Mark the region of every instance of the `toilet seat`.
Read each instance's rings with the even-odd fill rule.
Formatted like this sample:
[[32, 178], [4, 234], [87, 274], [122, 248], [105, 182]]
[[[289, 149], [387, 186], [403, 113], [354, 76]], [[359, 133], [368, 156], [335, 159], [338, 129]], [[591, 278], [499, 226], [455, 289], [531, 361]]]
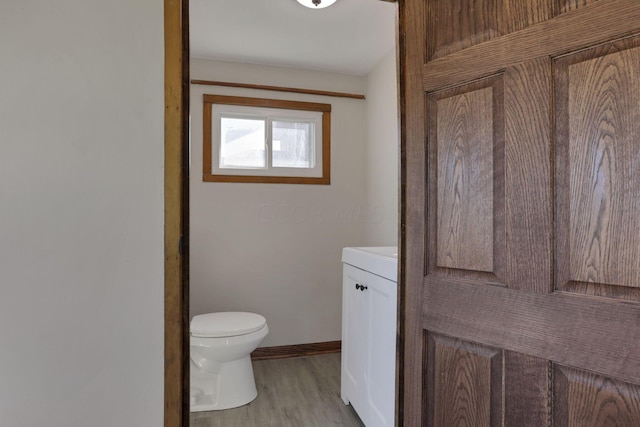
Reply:
[[245, 312], [219, 312], [217, 313], [211, 313], [194, 316], [191, 322], [190, 327], [191, 336], [205, 338], [230, 337], [244, 335], [260, 330], [266, 325], [266, 319], [262, 316], [258, 314]]

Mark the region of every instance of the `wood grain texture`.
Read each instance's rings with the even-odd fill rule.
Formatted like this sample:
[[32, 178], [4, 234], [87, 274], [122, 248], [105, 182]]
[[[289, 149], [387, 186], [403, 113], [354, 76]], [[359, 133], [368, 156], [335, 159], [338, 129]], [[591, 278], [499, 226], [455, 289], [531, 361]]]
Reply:
[[259, 98], [231, 96], [204, 94], [203, 97], [203, 102], [214, 104], [232, 105], [276, 108], [307, 111], [331, 112], [331, 104], [310, 102], [295, 101], [264, 98]]
[[569, 12], [580, 8], [592, 3], [596, 2], [598, 0], [556, 0], [557, 5], [557, 9], [559, 14]]
[[553, 207], [550, 116], [551, 102], [551, 61], [547, 58], [539, 58], [505, 70], [505, 108], [506, 204], [505, 227], [508, 232], [506, 256], [506, 283], [509, 288], [544, 293], [551, 291], [553, 233], [552, 226]]
[[505, 231], [504, 226], [505, 197], [504, 174], [504, 101], [503, 76], [497, 75], [468, 84], [428, 94], [429, 142], [428, 226], [430, 235], [436, 237], [428, 239], [429, 251], [429, 273], [488, 279], [501, 284], [504, 276]]
[[602, 0], [579, 9], [533, 25], [529, 27], [471, 47], [424, 64], [423, 69], [423, 82], [425, 91], [431, 91], [468, 81], [492, 74], [522, 62], [543, 56], [555, 56], [587, 47], [622, 36], [630, 34], [630, 29], [640, 29], [640, 3], [636, 0]]
[[188, 158], [185, 158], [185, 148], [188, 148], [188, 127], [189, 91], [184, 89], [188, 84], [189, 63], [188, 36], [188, 4], [186, 0], [164, 0], [164, 39], [165, 61], [164, 77], [165, 127], [164, 199], [165, 203], [164, 220], [164, 427], [179, 427], [188, 425], [189, 383], [188, 316], [188, 262], [180, 255], [179, 246], [180, 239], [188, 230], [188, 215], [183, 214], [188, 207], [188, 170]]
[[429, 59], [433, 60], [465, 49], [472, 46], [488, 41], [546, 20], [553, 16], [554, 6], [553, 0], [465, 0], [452, 2], [443, 0], [429, 2]]
[[192, 413], [190, 427], [249, 427], [253, 426], [268, 427], [325, 427], [329, 426], [362, 427], [364, 426], [351, 406], [344, 405], [340, 397], [340, 353], [284, 359], [253, 361], [253, 367], [258, 395], [256, 399], [247, 405], [227, 410]]
[[399, 331], [398, 344], [398, 369], [401, 374], [398, 379], [400, 404], [396, 405], [397, 411], [396, 426], [421, 426], [424, 406], [423, 375], [422, 284], [425, 271], [426, 248], [424, 239], [425, 229], [426, 196], [423, 190], [426, 181], [425, 112], [426, 99], [422, 89], [422, 68], [426, 58], [426, 3], [421, 0], [407, 0], [398, 3], [398, 77], [400, 145], [400, 206], [398, 302]]
[[635, 427], [640, 425], [640, 386], [614, 380], [590, 373], [562, 366], [555, 366], [555, 373], [556, 391], [554, 399], [554, 405], [557, 409], [554, 418], [554, 427], [598, 427], [602, 426], [623, 427]]
[[[579, 198], [581, 194], [558, 180], [558, 169], [568, 166], [569, 156], [555, 151], [558, 137], [555, 112], [559, 79], [554, 78], [553, 58], [585, 54], [594, 46], [602, 48], [613, 40], [634, 35], [640, 31], [640, 2], [625, 0], [602, 0], [581, 4], [575, 9], [559, 13], [559, 1], [546, 2], [538, 23], [529, 24], [516, 8], [511, 8], [509, 17], [500, 16], [507, 8], [503, 1], [494, 26], [483, 10], [474, 10], [475, 16], [456, 15], [457, 2], [440, 5], [431, 0], [429, 6], [449, 8], [452, 21], [459, 18], [465, 27], [458, 31], [465, 43], [478, 34], [477, 28], [490, 28], [500, 35], [426, 62], [423, 66], [423, 93], [428, 93], [427, 109], [423, 122], [427, 128], [427, 178], [417, 192], [407, 192], [419, 200], [427, 194], [426, 230], [423, 237], [426, 247], [423, 299], [423, 322], [427, 343], [423, 348], [423, 388], [426, 392], [424, 417], [412, 425], [457, 425], [448, 416], [462, 406], [468, 407], [468, 400], [456, 394], [454, 403], [440, 399], [436, 385], [439, 378], [447, 375], [450, 365], [434, 362], [439, 357], [452, 360], [462, 354], [449, 349], [438, 352], [434, 337], [447, 336], [456, 342], [477, 343], [482, 348], [493, 348], [504, 354], [504, 374], [499, 383], [503, 388], [503, 412], [493, 404], [489, 412], [505, 426], [551, 426], [562, 412], [554, 400], [563, 384], [554, 381], [553, 362], [597, 375], [612, 383], [640, 384], [640, 303], [616, 299], [619, 294], [606, 294], [610, 298], [580, 294], [568, 288], [552, 293], [560, 268], [552, 262], [570, 256], [561, 247], [559, 230], [569, 233], [569, 225], [556, 210], [564, 195]], [[504, 95], [505, 166], [503, 219], [495, 202], [497, 190], [494, 173], [494, 224], [504, 222], [507, 258], [504, 282], [488, 276], [436, 265], [438, 244], [433, 237], [438, 223], [434, 220], [441, 200], [436, 191], [438, 160], [446, 163], [440, 169], [455, 168], [456, 161], [439, 159], [437, 140], [440, 123], [434, 116], [439, 107], [431, 98], [435, 94], [458, 89], [497, 75], [503, 75]], [[615, 66], [609, 63], [610, 91], [592, 91], [593, 101], [574, 102], [573, 110], [589, 109], [588, 103], [618, 105], [627, 124], [638, 122], [638, 90], [636, 85], [620, 85], [615, 77]], [[629, 61], [639, 62], [635, 56], [616, 63], [631, 75], [638, 75], [636, 67], [627, 65]], [[631, 159], [613, 173], [622, 176], [620, 169], [638, 169]], [[493, 3], [470, 0], [457, 3], [482, 7]], [[510, 18], [521, 23], [513, 32], [506, 31]], [[609, 54], [622, 56], [632, 48], [610, 50]], [[600, 404], [592, 399], [582, 406], [594, 410]], [[573, 415], [573, 425], [591, 425]], [[495, 106], [486, 119], [496, 123]], [[582, 228], [590, 217], [586, 215], [580, 220]], [[439, 43], [434, 37], [429, 36], [426, 43]], [[534, 1], [529, 5], [535, 9], [543, 2]], [[468, 424], [483, 425], [486, 418]], [[437, 46], [426, 49], [428, 53], [437, 52]], [[624, 211], [630, 217], [638, 217], [633, 211]], [[573, 92], [590, 89], [574, 86]], [[607, 117], [606, 108], [597, 111]], [[639, 287], [625, 286], [634, 292]], [[585, 123], [581, 133], [592, 123]]]
[[493, 152], [492, 91], [491, 86], [436, 100], [436, 104], [437, 154], [437, 204], [438, 208], [437, 221], [437, 266], [478, 271], [493, 272]]
[[494, 0], [461, 0], [456, 2], [446, 1], [429, 1], [429, 50], [429, 59], [435, 59], [497, 37], [501, 35], [498, 16], [502, 15], [502, 2]]
[[364, 100], [366, 95], [339, 92], [318, 90], [298, 88], [275, 86], [253, 84], [230, 82], [216, 81], [192, 79], [190, 84], [197, 85], [204, 85], [213, 86], [230, 87], [263, 90], [303, 94], [312, 95], [336, 97], [358, 99]]
[[328, 342], [324, 342], [292, 345], [268, 347], [262, 347], [258, 348], [251, 353], [252, 360], [262, 360], [295, 357], [308, 356], [320, 354], [335, 353], [341, 351], [341, 341], [330, 341]]
[[[558, 154], [557, 180], [559, 184], [557, 214], [559, 249], [557, 288], [601, 295], [618, 296], [640, 300], [637, 290], [640, 286], [640, 144], [640, 84], [638, 78], [640, 68], [640, 36], [622, 40], [558, 59], [555, 63], [556, 99], [556, 127]], [[625, 287], [637, 289], [624, 292]]]
[[498, 350], [459, 340], [433, 334], [429, 334], [429, 345], [433, 346], [432, 355], [433, 371], [434, 377], [429, 381], [433, 381], [433, 426], [456, 426], [495, 427], [502, 425], [502, 352]]
[[476, 282], [440, 277], [434, 280], [428, 275], [424, 290], [424, 329], [458, 338], [554, 361], [561, 364], [608, 375], [633, 383], [640, 384], [640, 352], [637, 347], [640, 340], [640, 305], [627, 302], [561, 293], [541, 294], [517, 291], [496, 286], [478, 286]]
[[554, 0], [503, 0], [502, 26], [504, 34], [508, 34], [548, 20], [555, 16], [556, 10]]
[[504, 366], [505, 404], [505, 419], [509, 426], [526, 427], [550, 426], [551, 402], [550, 363], [544, 359], [538, 358], [515, 352], [505, 351], [504, 358]]

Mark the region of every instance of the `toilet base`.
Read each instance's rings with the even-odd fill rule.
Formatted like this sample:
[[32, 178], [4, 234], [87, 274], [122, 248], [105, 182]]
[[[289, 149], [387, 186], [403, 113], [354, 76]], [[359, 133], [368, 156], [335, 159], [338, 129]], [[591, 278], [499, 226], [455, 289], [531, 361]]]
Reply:
[[213, 369], [205, 371], [191, 361], [190, 388], [190, 412], [195, 412], [230, 409], [248, 404], [257, 397], [257, 393], [250, 355], [241, 359], [219, 364]]

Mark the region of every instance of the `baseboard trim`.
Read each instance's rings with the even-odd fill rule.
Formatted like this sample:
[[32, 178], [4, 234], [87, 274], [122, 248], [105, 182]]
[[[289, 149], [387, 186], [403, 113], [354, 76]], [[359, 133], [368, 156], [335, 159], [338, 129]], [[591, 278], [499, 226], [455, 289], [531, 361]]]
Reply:
[[332, 353], [341, 352], [341, 340], [336, 341], [313, 343], [293, 345], [266, 347], [258, 348], [251, 353], [252, 360], [259, 360], [285, 358], [305, 356]]

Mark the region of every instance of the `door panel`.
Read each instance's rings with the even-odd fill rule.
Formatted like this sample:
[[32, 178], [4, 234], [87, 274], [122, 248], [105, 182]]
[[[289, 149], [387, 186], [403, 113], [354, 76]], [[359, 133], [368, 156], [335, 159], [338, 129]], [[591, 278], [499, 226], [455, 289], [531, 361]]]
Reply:
[[431, 232], [435, 237], [431, 252], [434, 256], [430, 263], [431, 271], [446, 274], [470, 276], [479, 276], [475, 272], [497, 281], [504, 268], [504, 224], [500, 217], [494, 214], [496, 209], [504, 212], [504, 142], [504, 125], [502, 86], [502, 77], [493, 77], [469, 84], [429, 94], [428, 99], [430, 121], [430, 194], [436, 199], [430, 205]]
[[[423, 158], [404, 157], [407, 185], [403, 189], [403, 250], [401, 274], [405, 291], [403, 320], [410, 326], [418, 319], [422, 334], [404, 329], [403, 425], [454, 426], [640, 426], [640, 2], [625, 0], [541, 0], [529, 1], [463, 0], [457, 3], [440, 0], [408, 0], [401, 7], [401, 38], [404, 92], [403, 151]], [[419, 385], [410, 378], [416, 371], [423, 379]], [[421, 295], [421, 301], [410, 300], [409, 295]], [[414, 85], [419, 73], [423, 85]]]
[[557, 410], [555, 414], [555, 427], [571, 427], [578, 426], [583, 427], [612, 426], [637, 426], [640, 419], [640, 387], [587, 372], [561, 366], [555, 366], [555, 390], [554, 403]]
[[502, 396], [502, 351], [497, 349], [468, 342], [437, 334], [429, 334], [427, 347], [428, 354], [431, 361], [428, 368], [427, 386], [431, 391], [431, 403], [434, 409], [427, 422], [427, 426], [440, 426], [461, 425], [483, 427], [497, 427], [501, 425], [501, 418], [495, 416], [501, 414]]
[[558, 226], [557, 232], [559, 248], [556, 288], [572, 292], [619, 297], [639, 300], [640, 290], [640, 178], [640, 37], [631, 37], [581, 52], [564, 56], [554, 61], [556, 116], [556, 134], [558, 158], [557, 183], [563, 190], [557, 200]]

